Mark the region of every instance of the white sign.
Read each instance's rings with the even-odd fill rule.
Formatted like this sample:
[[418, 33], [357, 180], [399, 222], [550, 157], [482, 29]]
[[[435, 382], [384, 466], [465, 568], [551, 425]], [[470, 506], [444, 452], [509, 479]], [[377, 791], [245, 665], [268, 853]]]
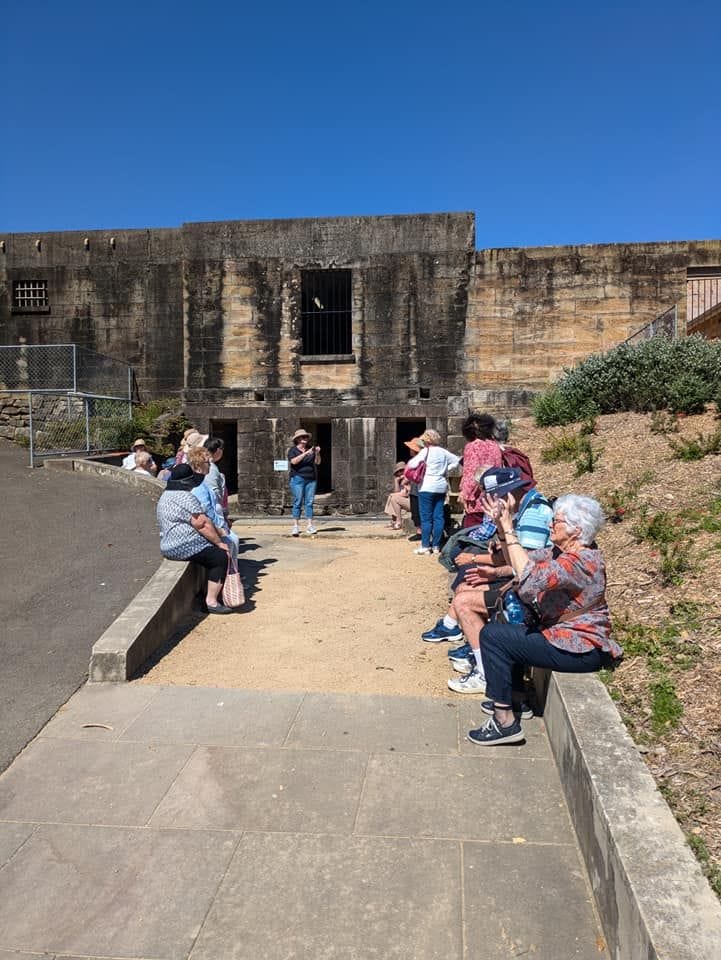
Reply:
[[273, 468], [275, 472], [284, 472], [289, 469], [287, 460], [283, 459], [284, 460], [273, 460]]

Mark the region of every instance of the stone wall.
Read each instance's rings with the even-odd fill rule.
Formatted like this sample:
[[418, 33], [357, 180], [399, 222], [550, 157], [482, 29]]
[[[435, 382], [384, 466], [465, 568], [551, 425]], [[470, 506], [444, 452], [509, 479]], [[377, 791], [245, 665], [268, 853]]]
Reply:
[[[194, 401], [202, 401], [218, 390], [340, 391], [360, 397], [385, 386], [421, 385], [437, 397], [459, 392], [468, 282], [473, 252], [473, 217], [465, 213], [416, 217], [351, 218], [186, 225], [184, 229], [187, 360], [186, 385]], [[352, 269], [353, 354], [339, 362], [309, 360], [301, 355], [300, 297], [302, 269]]]
[[[0, 344], [29, 344], [73, 343], [131, 364], [134, 369], [143, 396], [164, 395], [183, 389], [183, 317], [182, 246], [179, 230], [126, 230], [0, 235], [6, 249], [0, 253]], [[12, 283], [27, 280], [46, 281], [50, 300], [49, 309], [12, 309]]]
[[[287, 475], [272, 471], [273, 460], [282, 459], [297, 424], [322, 423], [332, 440], [332, 492], [321, 498], [323, 508], [359, 513], [381, 510], [398, 443], [397, 419], [423, 421], [458, 446], [460, 420], [469, 407], [505, 414], [526, 409], [532, 394], [580, 358], [615, 345], [676, 304], [682, 330], [685, 324], [687, 268], [721, 265], [721, 241], [597, 245], [476, 251], [472, 213], [426, 215], [184, 224], [180, 229], [0, 235], [0, 344], [74, 342], [133, 364], [143, 397], [183, 393], [190, 418], [200, 427], [215, 419], [237, 428], [239, 497], [243, 511], [278, 513], [288, 509]], [[352, 353], [339, 357], [303, 357], [300, 314], [302, 270], [349, 268], [352, 274]], [[49, 307], [23, 311], [12, 306], [13, 281], [47, 281]], [[23, 423], [17, 407], [0, 416], [10, 434]]]
[[464, 375], [467, 390], [538, 390], [579, 359], [614, 346], [672, 306], [678, 305], [680, 329], [684, 329], [686, 302], [686, 269], [692, 265], [721, 264], [721, 241], [596, 245], [484, 250], [477, 252], [470, 284], [466, 332]]

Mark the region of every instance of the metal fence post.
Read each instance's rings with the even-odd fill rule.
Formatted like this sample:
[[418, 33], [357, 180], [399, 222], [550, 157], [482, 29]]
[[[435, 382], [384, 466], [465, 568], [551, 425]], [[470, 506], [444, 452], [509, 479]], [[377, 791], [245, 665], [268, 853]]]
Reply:
[[132, 420], [133, 413], [132, 398], [132, 394], [133, 372], [132, 367], [128, 366], [128, 399], [129, 415], [129, 419]]
[[77, 393], [77, 348], [76, 344], [72, 344], [73, 368], [73, 393]]
[[89, 414], [89, 401], [87, 397], [84, 400], [85, 417], [86, 439], [86, 452], [90, 452], [90, 437]]
[[28, 399], [29, 421], [30, 460], [30, 464], [31, 468], [34, 468], [34, 451], [33, 428], [32, 403], [32, 392], [28, 392]]

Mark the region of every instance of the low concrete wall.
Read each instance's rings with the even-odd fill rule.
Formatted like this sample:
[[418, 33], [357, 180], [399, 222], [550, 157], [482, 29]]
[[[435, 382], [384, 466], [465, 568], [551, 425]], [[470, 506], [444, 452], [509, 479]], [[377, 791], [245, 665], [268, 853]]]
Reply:
[[544, 718], [608, 944], [612, 960], [718, 960], [721, 956], [721, 905], [712, 892], [675, 819], [626, 730], [603, 684], [594, 676], [553, 674], [548, 684]]
[[198, 565], [186, 562], [163, 560], [159, 568], [150, 580], [93, 646], [89, 670], [89, 682], [126, 682], [141, 666], [173, 633], [190, 616], [197, 593], [205, 588], [205, 569]]
[[[196, 564], [175, 561], [163, 560], [154, 575], [93, 646], [89, 669], [89, 682], [126, 682], [191, 614], [197, 594], [205, 589], [205, 570]], [[103, 462], [70, 457], [45, 460], [45, 468], [93, 474], [144, 492], [157, 499], [166, 486], [161, 481]]]

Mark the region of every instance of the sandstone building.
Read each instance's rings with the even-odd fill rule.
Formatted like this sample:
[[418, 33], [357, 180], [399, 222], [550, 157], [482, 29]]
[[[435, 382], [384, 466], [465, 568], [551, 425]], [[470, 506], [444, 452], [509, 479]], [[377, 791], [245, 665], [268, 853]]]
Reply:
[[276, 513], [288, 508], [287, 476], [272, 465], [285, 456], [289, 437], [299, 424], [312, 431], [325, 452], [318, 505], [361, 514], [381, 508], [393, 462], [406, 452], [402, 441], [431, 425], [457, 445], [459, 422], [470, 406], [510, 413], [573, 361], [617, 344], [665, 311], [675, 307], [679, 330], [719, 319], [710, 307], [721, 276], [721, 240], [476, 250], [474, 217], [470, 212], [426, 215], [184, 224], [181, 228], [0, 235], [0, 344], [73, 342], [133, 364], [142, 397], [182, 394], [193, 423], [224, 437], [230, 449], [228, 472], [243, 511]]

